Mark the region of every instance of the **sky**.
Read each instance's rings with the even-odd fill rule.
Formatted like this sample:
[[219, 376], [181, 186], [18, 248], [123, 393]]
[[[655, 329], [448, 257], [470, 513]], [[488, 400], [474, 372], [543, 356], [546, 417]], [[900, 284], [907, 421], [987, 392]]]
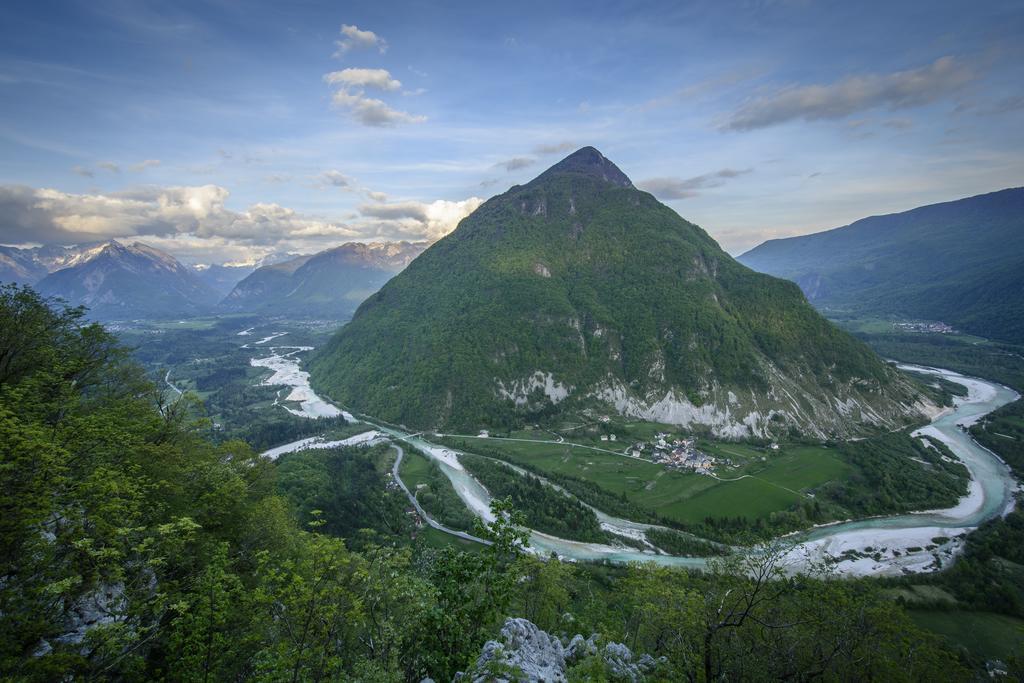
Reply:
[[486, 198], [528, 181], [579, 146], [594, 145], [634, 180], [737, 255], [767, 239], [817, 232], [869, 216], [1024, 185], [1024, 2], [1016, 1], [836, 2], [821, 0], [765, 0], [678, 2], [269, 2], [31, 1], [6, 2], [0, 30], [0, 244], [21, 245], [139, 239], [192, 263], [249, 262], [275, 252], [312, 252], [348, 241], [437, 240]]

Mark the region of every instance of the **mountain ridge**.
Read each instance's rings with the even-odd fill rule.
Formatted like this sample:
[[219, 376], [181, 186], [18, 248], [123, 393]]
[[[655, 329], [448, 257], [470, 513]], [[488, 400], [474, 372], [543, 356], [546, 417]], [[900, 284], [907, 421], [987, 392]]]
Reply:
[[767, 435], [795, 427], [821, 435], [857, 432], [856, 423], [892, 427], [925, 410], [912, 389], [866, 347], [819, 317], [794, 284], [754, 273], [725, 254], [708, 234], [644, 192], [635, 189], [627, 176], [593, 148], [583, 148], [528, 183], [491, 198], [360, 306], [353, 318], [312, 360], [313, 383], [333, 398], [357, 410], [420, 428], [506, 426], [570, 410], [609, 409], [650, 420], [708, 427], [721, 436]]
[[299, 256], [284, 262], [261, 267], [238, 283], [221, 302], [220, 308], [226, 310], [295, 315], [320, 318], [348, 318], [363, 300], [382, 286], [426, 247], [426, 243], [401, 241], [372, 243], [350, 242], [313, 254]]
[[848, 225], [809, 235], [768, 241], [737, 257], [739, 261], [760, 271], [796, 282], [816, 306], [856, 312], [943, 321], [978, 335], [1024, 343], [1024, 243], [1024, 187], [1008, 189], [920, 207], [908, 211], [865, 218]]
[[37, 282], [35, 286], [43, 295], [59, 297], [74, 305], [88, 306], [90, 316], [99, 319], [155, 318], [202, 314], [208, 311], [216, 296], [194, 273], [169, 254], [138, 241], [126, 246], [114, 239], [82, 252], [69, 266], [53, 272]]

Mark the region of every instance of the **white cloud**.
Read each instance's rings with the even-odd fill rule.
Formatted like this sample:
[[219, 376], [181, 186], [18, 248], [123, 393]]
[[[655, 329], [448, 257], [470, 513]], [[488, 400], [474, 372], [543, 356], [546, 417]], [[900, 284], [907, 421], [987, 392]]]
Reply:
[[359, 87], [357, 88], [372, 87], [387, 91], [395, 91], [401, 89], [401, 82], [393, 78], [388, 70], [384, 69], [350, 68], [329, 73], [324, 76], [325, 82], [332, 85], [340, 85], [346, 88]]
[[107, 161], [96, 163], [97, 167], [101, 169], [107, 170], [114, 173], [119, 173], [121, 169], [117, 163]]
[[95, 176], [94, 171], [86, 167], [80, 166], [73, 166], [72, 171], [76, 174], [85, 177], [91, 178]]
[[723, 186], [729, 180], [751, 172], [751, 168], [739, 170], [726, 168], [715, 172], [687, 178], [667, 177], [652, 178], [639, 182], [637, 186], [661, 199], [667, 200], [691, 198], [699, 195], [701, 190]]
[[393, 108], [380, 99], [370, 97], [365, 94], [365, 88], [374, 88], [386, 91], [395, 91], [401, 89], [401, 83], [385, 69], [346, 69], [325, 74], [324, 81], [330, 85], [339, 87], [332, 96], [332, 102], [338, 107], [348, 110], [356, 120], [364, 125], [376, 127], [386, 127], [406, 123], [418, 123], [426, 121], [426, 117], [407, 113]]
[[897, 110], [930, 104], [959, 90], [974, 78], [973, 71], [952, 57], [946, 56], [920, 68], [886, 74], [872, 74], [849, 77], [834, 83], [785, 87], [773, 93], [757, 97], [740, 106], [721, 127], [725, 131], [748, 131], [799, 119], [810, 121], [843, 118], [854, 113], [882, 107]]
[[375, 127], [388, 127], [406, 123], [420, 123], [427, 120], [425, 116], [415, 115], [392, 108], [380, 99], [368, 97], [361, 91], [351, 91], [343, 89], [335, 92], [331, 101], [340, 108], [347, 109], [356, 120], [364, 125]]
[[453, 230], [460, 221], [478, 208], [485, 201], [478, 197], [471, 197], [465, 200], [459, 201], [438, 200], [428, 203], [413, 201], [364, 205], [359, 207], [360, 214], [366, 218], [383, 220], [380, 226], [387, 226], [392, 232], [392, 236], [410, 239], [438, 240]]
[[351, 51], [361, 49], [371, 49], [375, 48], [383, 55], [386, 51], [388, 46], [385, 40], [372, 31], [359, 29], [356, 25], [342, 24], [340, 31], [342, 38], [335, 42], [336, 50], [333, 57], [339, 58]]
[[[348, 240], [400, 239], [435, 240], [450, 232], [461, 219], [477, 208], [484, 200], [474, 197], [461, 201], [405, 202], [367, 204], [348, 220], [337, 220], [304, 214], [275, 203], [256, 203], [239, 212], [226, 207], [230, 191], [214, 184], [201, 186], [143, 187], [111, 194], [71, 194], [54, 189], [19, 186], [0, 186], [0, 244], [48, 243], [69, 244], [118, 238], [143, 240], [179, 255], [195, 254], [202, 261], [231, 260], [276, 249], [299, 250], [308, 253]], [[372, 199], [386, 199], [382, 193], [369, 193]]]

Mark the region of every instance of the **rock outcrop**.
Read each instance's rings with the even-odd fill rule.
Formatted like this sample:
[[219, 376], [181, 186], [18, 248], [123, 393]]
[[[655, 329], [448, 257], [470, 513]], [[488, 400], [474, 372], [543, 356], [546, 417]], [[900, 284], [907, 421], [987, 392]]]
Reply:
[[566, 645], [528, 620], [521, 618], [508, 618], [501, 630], [499, 639], [486, 642], [473, 668], [468, 673], [456, 675], [456, 680], [465, 683], [516, 683], [539, 682], [566, 683], [568, 668], [587, 657], [600, 656], [610, 679], [634, 682], [641, 681], [663, 661], [646, 654], [637, 659], [625, 644], [610, 642], [601, 647], [599, 635], [591, 635], [588, 639], [577, 633]]

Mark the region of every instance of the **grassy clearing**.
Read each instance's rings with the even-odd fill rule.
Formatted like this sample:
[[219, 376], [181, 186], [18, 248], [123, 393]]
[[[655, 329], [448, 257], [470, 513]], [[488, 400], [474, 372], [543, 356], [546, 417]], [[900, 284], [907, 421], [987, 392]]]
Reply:
[[1014, 655], [1024, 651], [1024, 620], [1008, 616], [984, 612], [953, 610], [921, 610], [911, 609], [909, 613], [914, 622], [920, 627], [938, 634], [954, 644], [964, 647], [973, 655], [983, 660], [1000, 659], [1004, 661]]
[[411, 491], [415, 492], [419, 484], [427, 484], [430, 471], [430, 461], [425, 457], [417, 452], [410, 449], [404, 449], [405, 453], [399, 469], [399, 473], [402, 480]]
[[[585, 479], [654, 513], [682, 523], [696, 523], [708, 517], [719, 518], [742, 516], [752, 519], [763, 518], [809, 499], [806, 490], [845, 476], [849, 469], [829, 448], [813, 446], [799, 446], [770, 451], [746, 444], [701, 441], [699, 447], [715, 457], [732, 459], [734, 466], [719, 468], [721, 480], [699, 474], [668, 470], [651, 462], [575, 447], [567, 443], [538, 443], [497, 439], [464, 440], [468, 451], [492, 449], [514, 463], [535, 468], [543, 473], [564, 474]], [[522, 431], [515, 434], [515, 438], [539, 438], [539, 432]], [[662, 425], [651, 425], [652, 434], [662, 429]]]
[[479, 552], [485, 547], [479, 543], [453, 536], [428, 526], [424, 526], [416, 532], [417, 540], [422, 543], [425, 547], [438, 549], [442, 549], [450, 547], [460, 550], [470, 552]]

